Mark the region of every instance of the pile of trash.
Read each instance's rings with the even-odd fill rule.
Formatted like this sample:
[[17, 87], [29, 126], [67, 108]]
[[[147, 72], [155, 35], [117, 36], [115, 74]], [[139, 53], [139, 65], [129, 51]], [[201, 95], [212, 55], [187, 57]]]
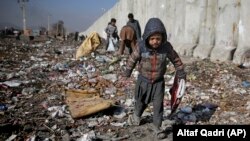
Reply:
[[[46, 41], [26, 43], [9, 39], [2, 39], [0, 42], [0, 65], [1, 69], [0, 74], [0, 140], [62, 140], [66, 141], [75, 140], [81, 141], [90, 140], [140, 140], [153, 138], [153, 134], [151, 129], [152, 115], [152, 105], [149, 105], [143, 114], [141, 126], [128, 126], [127, 119], [128, 115], [133, 112], [134, 101], [133, 97], [138, 70], [134, 69], [132, 77], [124, 81], [120, 78], [124, 69], [128, 55], [127, 54], [118, 58], [111, 52], [106, 52], [104, 45], [100, 45], [87, 56], [83, 56], [76, 59], [75, 55], [81, 43], [51, 39]], [[170, 128], [174, 124], [250, 124], [250, 71], [247, 69], [242, 69], [230, 63], [213, 63], [206, 60], [195, 60], [188, 62], [188, 58], [182, 58], [186, 66], [187, 75], [186, 92], [179, 107], [175, 113], [170, 116], [169, 93], [169, 89], [173, 83], [174, 73], [175, 73], [173, 65], [169, 63], [167, 72], [165, 76], [166, 84], [164, 103], [164, 117], [163, 128]], [[170, 129], [168, 138], [171, 138], [171, 129]]]

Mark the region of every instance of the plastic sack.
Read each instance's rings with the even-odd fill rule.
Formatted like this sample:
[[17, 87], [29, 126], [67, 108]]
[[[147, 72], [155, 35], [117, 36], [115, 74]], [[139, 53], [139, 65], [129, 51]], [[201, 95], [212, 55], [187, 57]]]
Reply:
[[116, 38], [112, 38], [112, 39], [114, 46], [116, 46], [118, 42], [118, 39]]
[[79, 118], [81, 117], [90, 115], [106, 109], [114, 105], [114, 101], [101, 98], [98, 90], [92, 89], [84, 89], [86, 90], [78, 89], [70, 89], [65, 91], [66, 97], [66, 102], [67, 104], [72, 117], [73, 118]]
[[114, 43], [112, 38], [109, 38], [109, 44], [107, 50], [108, 51], [115, 51]]
[[100, 44], [101, 44], [101, 40], [100, 37], [97, 32], [92, 32], [83, 42], [79, 48], [78, 49], [76, 53], [76, 58], [77, 60], [81, 57], [89, 55], [94, 51], [95, 51]]

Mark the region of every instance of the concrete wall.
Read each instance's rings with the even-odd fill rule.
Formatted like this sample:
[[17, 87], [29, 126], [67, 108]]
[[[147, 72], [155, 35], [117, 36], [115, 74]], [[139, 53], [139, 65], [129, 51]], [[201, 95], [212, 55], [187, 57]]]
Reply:
[[250, 50], [250, 37], [249, 39], [250, 31], [250, 17], [249, 19], [250, 11], [250, 1], [248, 0], [241, 0], [240, 7], [240, 18], [238, 22], [238, 26], [237, 28], [239, 32], [238, 33], [238, 42], [236, 52], [234, 53], [233, 62], [237, 64], [241, 63], [241, 57], [243, 53], [247, 50]]
[[213, 49], [212, 50], [210, 59], [213, 61], [219, 60], [221, 61], [232, 60], [233, 58], [233, 54], [235, 51], [237, 45], [238, 39], [238, 25], [239, 19], [240, 1], [236, 0], [226, 0], [228, 1], [222, 0], [218, 0], [217, 16], [216, 25], [216, 31], [215, 35], [216, 35], [215, 45]]
[[127, 16], [131, 11], [139, 22], [143, 33], [145, 25], [149, 18], [154, 17], [160, 18], [163, 22], [168, 32], [168, 39], [173, 45], [176, 51], [181, 55], [197, 57], [203, 59], [208, 58], [212, 61], [232, 61], [237, 64], [241, 63], [241, 56], [246, 50], [250, 49], [250, 38], [248, 38], [248, 34], [250, 34], [250, 20], [248, 16], [250, 13], [250, 0], [156, 0], [158, 1], [150, 0], [119, 0], [116, 5], [102, 16], [88, 29], [82, 33], [86, 35], [94, 31], [98, 32], [101, 36], [105, 38], [104, 30], [111, 18], [117, 18], [117, 23], [118, 31], [125, 25], [128, 19]]

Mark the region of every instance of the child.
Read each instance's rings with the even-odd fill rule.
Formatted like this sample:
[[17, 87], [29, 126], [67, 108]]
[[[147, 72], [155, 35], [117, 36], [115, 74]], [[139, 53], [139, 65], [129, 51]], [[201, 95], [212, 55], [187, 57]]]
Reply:
[[136, 46], [133, 52], [130, 56], [127, 63], [126, 70], [124, 74], [125, 77], [130, 77], [131, 74], [136, 65], [137, 61], [139, 66], [138, 68], [139, 74], [136, 85], [135, 92], [135, 109], [133, 115], [129, 116], [128, 121], [129, 125], [140, 125], [140, 118], [143, 112], [146, 108], [149, 103], [153, 101], [153, 121], [154, 131], [159, 139], [162, 139], [166, 137], [166, 135], [161, 129], [162, 122], [163, 118], [163, 103], [165, 87], [164, 77], [165, 71], [166, 73], [167, 57], [174, 65], [176, 70], [176, 74], [179, 79], [186, 79], [186, 74], [184, 70], [184, 66], [180, 58], [172, 46], [167, 40], [167, 34], [164, 25], [160, 19], [156, 18], [151, 18], [147, 23], [144, 31], [143, 38]]
[[116, 19], [114, 18], [112, 18], [110, 22], [109, 24], [108, 22], [108, 25], [105, 29], [105, 31], [107, 35], [107, 39], [106, 42], [107, 40], [106, 49], [107, 50], [109, 44], [109, 40], [112, 36], [115, 40], [116, 37], [119, 42], [118, 30], [117, 32], [116, 21]]
[[128, 16], [129, 22], [128, 20], [127, 25], [129, 25], [133, 27], [136, 33], [137, 40], [140, 40], [141, 38], [141, 30], [140, 25], [138, 21], [139, 20], [134, 19], [134, 15], [131, 13], [129, 13]]
[[131, 54], [133, 51], [134, 46], [135, 48], [136, 40], [136, 34], [134, 29], [132, 29], [134, 28], [128, 25], [124, 25], [126, 26], [123, 26], [120, 32], [120, 35], [121, 41], [118, 53], [118, 55], [123, 55], [125, 49], [125, 45], [129, 50], [129, 54]]

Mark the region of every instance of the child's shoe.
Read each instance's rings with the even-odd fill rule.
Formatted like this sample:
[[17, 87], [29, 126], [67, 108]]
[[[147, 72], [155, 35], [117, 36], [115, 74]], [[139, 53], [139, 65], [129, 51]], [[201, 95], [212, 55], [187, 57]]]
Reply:
[[140, 124], [140, 117], [139, 117], [134, 114], [130, 115], [129, 114], [128, 121], [129, 126], [130, 125], [134, 125], [139, 126]]
[[154, 134], [156, 135], [157, 139], [164, 139], [168, 136], [167, 135], [164, 130], [161, 130], [161, 129], [154, 126]]

